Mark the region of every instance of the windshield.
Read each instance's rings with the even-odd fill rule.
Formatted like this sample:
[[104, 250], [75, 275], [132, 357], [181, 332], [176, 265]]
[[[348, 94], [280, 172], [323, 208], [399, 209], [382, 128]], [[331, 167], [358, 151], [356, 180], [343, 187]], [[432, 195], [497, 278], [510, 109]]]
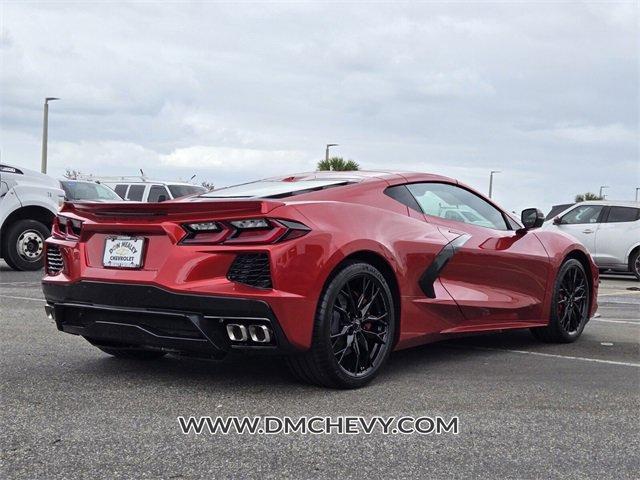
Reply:
[[284, 181], [264, 180], [222, 188], [212, 191], [200, 196], [208, 198], [281, 198], [310, 192], [349, 183], [343, 179], [338, 180], [314, 180]]
[[101, 184], [90, 182], [62, 181], [61, 185], [65, 193], [65, 197], [69, 200], [92, 200], [115, 201], [123, 200], [113, 190]]
[[190, 185], [167, 185], [173, 197], [173, 198], [177, 198], [189, 195], [197, 194], [206, 192], [208, 190], [205, 188], [200, 186]]

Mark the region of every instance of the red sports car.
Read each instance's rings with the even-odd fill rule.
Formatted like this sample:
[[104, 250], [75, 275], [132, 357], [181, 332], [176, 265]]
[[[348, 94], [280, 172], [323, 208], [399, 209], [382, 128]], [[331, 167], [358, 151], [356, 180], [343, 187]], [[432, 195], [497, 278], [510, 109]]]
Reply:
[[568, 343], [577, 339], [596, 310], [598, 271], [582, 244], [561, 233], [538, 230], [544, 216], [538, 209], [527, 209], [520, 221], [485, 197], [456, 180], [426, 173], [360, 172], [314, 172], [264, 180], [215, 190], [199, 196], [160, 203], [65, 203], [46, 243], [46, 275], [43, 282], [47, 313], [61, 331], [82, 336], [98, 348], [116, 357], [157, 358], [171, 352], [219, 358], [233, 350], [284, 354], [294, 374], [302, 380], [329, 387], [359, 388], [374, 378], [393, 350], [478, 332], [529, 328], [540, 341]]

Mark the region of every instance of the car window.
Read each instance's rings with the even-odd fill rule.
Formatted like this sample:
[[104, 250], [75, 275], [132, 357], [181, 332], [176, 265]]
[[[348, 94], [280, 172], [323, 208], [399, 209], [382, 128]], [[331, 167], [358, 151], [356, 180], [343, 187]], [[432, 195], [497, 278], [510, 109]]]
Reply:
[[604, 207], [600, 205], [583, 205], [575, 208], [561, 217], [561, 224], [582, 224], [597, 223], [599, 215]]
[[170, 198], [170, 197], [165, 186], [161, 185], [152, 185], [149, 192], [147, 202], [157, 202], [166, 200]]
[[509, 230], [508, 226], [501, 211], [479, 196], [467, 190], [455, 185], [433, 182], [427, 182], [406, 185], [413, 195], [425, 214], [473, 225], [502, 230]]
[[387, 187], [383, 193], [388, 196], [395, 200], [412, 209], [418, 212], [422, 213], [421, 209], [414, 197], [408, 190], [406, 185], [397, 185], [395, 186]]
[[638, 220], [640, 217], [640, 209], [636, 208], [628, 207], [621, 207], [611, 206], [608, 215], [606, 222], [608, 223], [627, 222], [632, 222]]
[[70, 200], [76, 200], [80, 201], [85, 200], [122, 200], [112, 189], [100, 184], [91, 182], [69, 181], [63, 181], [61, 184], [65, 192], [65, 196]]
[[117, 194], [122, 198], [126, 198], [126, 194], [128, 186], [129, 185], [123, 184], [118, 184], [120, 185], [116, 185], [115, 189], [114, 189]]
[[457, 212], [453, 210], [449, 210], [445, 212], [444, 218], [459, 221], [465, 221], [463, 216]]
[[138, 201], [142, 201], [143, 196], [146, 185], [131, 185], [128, 192], [127, 196], [127, 200]]
[[177, 198], [189, 195], [197, 194], [201, 194], [207, 192], [207, 189], [203, 187], [195, 185], [177, 185], [168, 185], [169, 190], [173, 196], [173, 198]]

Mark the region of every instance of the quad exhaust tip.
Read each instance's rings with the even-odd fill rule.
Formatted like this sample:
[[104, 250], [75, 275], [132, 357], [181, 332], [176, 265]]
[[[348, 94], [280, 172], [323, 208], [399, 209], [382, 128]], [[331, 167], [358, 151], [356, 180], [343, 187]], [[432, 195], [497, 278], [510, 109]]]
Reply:
[[253, 342], [260, 343], [269, 343], [271, 340], [271, 336], [270, 331], [268, 327], [264, 325], [249, 325], [249, 334]]
[[247, 341], [248, 337], [247, 329], [244, 325], [238, 324], [227, 324], [226, 328], [228, 336], [231, 341], [238, 342], [242, 342]]
[[226, 329], [228, 337], [232, 342], [246, 342], [250, 338], [252, 342], [262, 344], [270, 343], [272, 339], [271, 331], [268, 326], [259, 324], [252, 324], [247, 327], [241, 324], [235, 324], [231, 323], [226, 325]]

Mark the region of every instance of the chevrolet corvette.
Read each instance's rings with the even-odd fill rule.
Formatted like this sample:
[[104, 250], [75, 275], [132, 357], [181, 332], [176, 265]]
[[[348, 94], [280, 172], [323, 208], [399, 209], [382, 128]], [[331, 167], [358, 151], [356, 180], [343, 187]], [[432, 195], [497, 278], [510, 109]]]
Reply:
[[450, 178], [430, 174], [358, 171], [354, 172], [315, 172], [268, 179], [219, 189], [196, 196], [159, 203], [64, 203], [46, 245], [43, 285], [47, 314], [60, 331], [84, 337], [91, 344], [116, 358], [155, 359], [169, 353], [220, 358], [231, 352], [275, 353], [284, 357], [294, 375], [302, 381], [333, 388], [358, 388], [375, 378], [392, 351], [464, 335], [511, 329], [529, 329], [541, 342], [575, 342], [597, 309], [598, 271], [586, 249], [565, 233], [539, 229], [545, 216], [537, 209], [523, 210], [520, 220], [468, 186]]

